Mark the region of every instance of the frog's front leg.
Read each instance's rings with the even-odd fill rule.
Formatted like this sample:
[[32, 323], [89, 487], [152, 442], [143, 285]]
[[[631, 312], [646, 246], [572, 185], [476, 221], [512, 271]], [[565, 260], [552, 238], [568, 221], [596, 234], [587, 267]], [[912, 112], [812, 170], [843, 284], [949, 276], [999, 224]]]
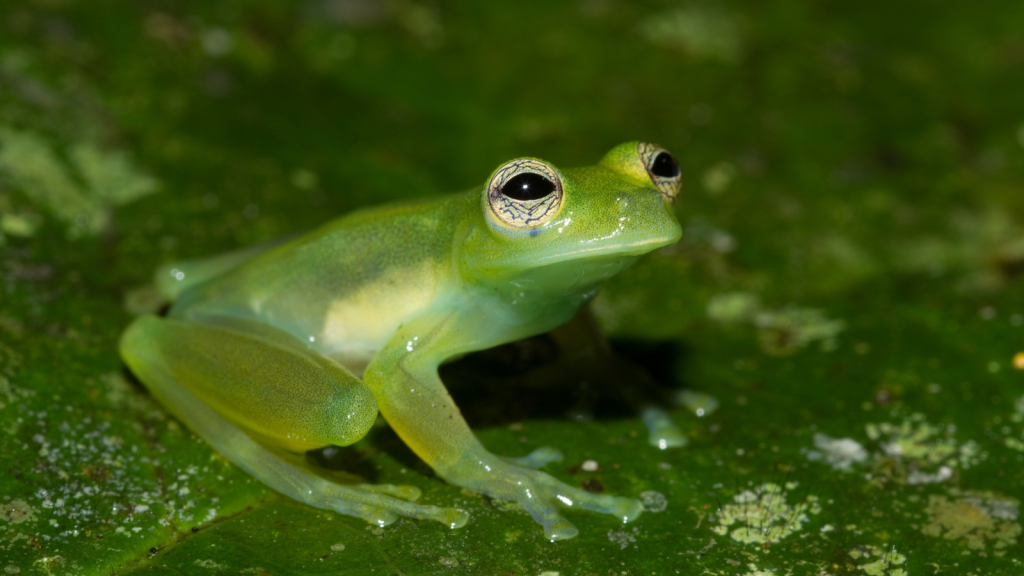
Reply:
[[499, 457], [487, 451], [474, 436], [437, 374], [439, 359], [436, 348], [447, 332], [441, 327], [417, 331], [414, 325], [401, 331], [373, 361], [364, 374], [365, 381], [377, 397], [381, 411], [392, 427], [412, 450], [448, 482], [496, 498], [519, 502], [544, 528], [545, 536], [551, 540], [573, 538], [579, 531], [558, 512], [561, 507], [577, 508], [614, 515], [625, 523], [635, 519], [643, 510], [642, 504], [635, 499], [594, 494], [566, 484], [534, 468], [561, 457], [553, 449], [542, 449], [520, 461]]
[[257, 323], [227, 319], [185, 320], [144, 316], [136, 320], [122, 336], [120, 347], [123, 359], [150, 391], [181, 421], [239, 467], [276, 490], [306, 504], [354, 516], [384, 526], [403, 516], [436, 520], [455, 528], [464, 524], [469, 517], [461, 510], [414, 504], [394, 497], [416, 500], [420, 492], [413, 487], [393, 486], [342, 485], [314, 474], [298, 451], [329, 444], [348, 445], [363, 436], [377, 415], [374, 397], [358, 379], [339, 365], [309, 349], [289, 334]]

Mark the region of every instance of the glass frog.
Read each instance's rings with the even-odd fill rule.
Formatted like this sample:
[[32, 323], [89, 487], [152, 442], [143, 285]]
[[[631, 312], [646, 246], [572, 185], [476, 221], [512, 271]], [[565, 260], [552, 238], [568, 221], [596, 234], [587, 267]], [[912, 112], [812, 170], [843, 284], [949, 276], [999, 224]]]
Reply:
[[560, 514], [562, 506], [604, 513], [628, 523], [643, 511], [636, 499], [587, 492], [559, 481], [539, 468], [562, 457], [554, 448], [542, 448], [523, 458], [494, 456], [476, 439], [438, 376], [438, 366], [449, 359], [551, 330], [569, 320], [596, 294], [603, 281], [631, 265], [641, 255], [679, 240], [682, 229], [671, 207], [680, 185], [680, 166], [669, 152], [653, 144], [633, 142], [616, 146], [595, 165], [564, 170], [537, 158], [519, 158], [498, 166], [484, 186], [434, 200], [395, 204], [354, 212], [300, 237], [210, 258], [173, 264], [158, 271], [158, 288], [173, 302], [165, 317], [138, 317], [121, 336], [120, 352], [127, 365], [166, 408], [225, 457], [267, 485], [301, 502], [386, 525], [401, 516], [437, 520], [455, 529], [468, 522], [466, 511], [414, 503], [420, 493], [415, 487], [344, 483], [325, 478], [304, 457], [304, 451], [351, 444], [367, 433], [379, 411], [405, 443], [447, 482], [496, 498], [518, 502], [540, 524], [551, 541], [574, 537], [578, 529]]

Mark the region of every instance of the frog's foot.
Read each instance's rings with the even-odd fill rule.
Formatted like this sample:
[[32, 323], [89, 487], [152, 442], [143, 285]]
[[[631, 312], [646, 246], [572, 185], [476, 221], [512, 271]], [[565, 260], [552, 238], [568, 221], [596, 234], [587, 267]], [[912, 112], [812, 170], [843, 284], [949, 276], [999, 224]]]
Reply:
[[649, 444], [663, 450], [669, 448], [685, 447], [690, 441], [665, 410], [651, 406], [646, 406], [641, 413], [642, 419], [649, 432]]
[[526, 456], [520, 457], [502, 457], [502, 459], [512, 464], [522, 467], [536, 470], [550, 463], [559, 462], [563, 460], [563, 456], [560, 451], [552, 447], [542, 447], [535, 450]]
[[578, 508], [594, 512], [609, 514], [619, 519], [624, 523], [634, 520], [644, 510], [641, 502], [635, 499], [590, 493], [562, 482], [547, 473], [517, 466], [493, 455], [488, 454], [467, 465], [471, 472], [445, 476], [450, 483], [483, 493], [494, 498], [516, 501], [543, 527], [546, 538], [553, 541], [571, 538], [577, 535], [578, 529], [558, 512], [560, 507]]

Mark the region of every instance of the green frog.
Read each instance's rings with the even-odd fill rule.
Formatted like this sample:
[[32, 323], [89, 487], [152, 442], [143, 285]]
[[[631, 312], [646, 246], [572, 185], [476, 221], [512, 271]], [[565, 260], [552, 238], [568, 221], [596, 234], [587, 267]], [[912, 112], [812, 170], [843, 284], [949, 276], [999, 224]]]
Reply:
[[352, 444], [367, 433], [379, 412], [403, 441], [445, 481], [495, 498], [519, 502], [552, 541], [574, 537], [579, 530], [560, 513], [566, 507], [608, 514], [628, 523], [644, 510], [637, 499], [585, 492], [538, 469], [562, 457], [556, 449], [542, 448], [520, 459], [493, 455], [477, 440], [438, 376], [438, 365], [453, 358], [548, 331], [570, 320], [597, 292], [602, 283], [647, 253], [678, 241], [682, 232], [672, 206], [680, 185], [680, 165], [668, 151], [654, 144], [633, 141], [613, 148], [594, 166], [564, 169], [537, 158], [519, 158], [500, 165], [482, 187], [432, 200], [394, 204], [354, 212], [300, 237], [205, 259], [177, 263], [158, 270], [157, 288], [173, 303], [165, 317], [147, 315], [137, 318], [122, 335], [119, 349], [126, 364], [169, 411], [228, 459], [273, 489], [304, 503], [386, 525], [401, 516], [435, 520], [457, 529], [469, 520], [464, 510], [415, 503], [420, 492], [415, 487], [337, 482], [317, 472], [303, 455], [308, 450]]

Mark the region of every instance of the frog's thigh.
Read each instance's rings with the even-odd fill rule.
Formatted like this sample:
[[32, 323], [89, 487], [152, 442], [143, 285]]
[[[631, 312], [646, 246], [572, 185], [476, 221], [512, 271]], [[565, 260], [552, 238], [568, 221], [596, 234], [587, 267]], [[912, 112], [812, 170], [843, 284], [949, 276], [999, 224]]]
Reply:
[[[253, 337], [243, 358], [241, 353], [245, 335], [234, 331], [147, 316], [137, 319], [123, 335], [120, 344], [122, 356], [132, 370], [164, 405], [185, 424], [235, 464], [265, 484], [286, 495], [310, 505], [361, 518], [383, 526], [402, 516], [436, 520], [454, 528], [465, 524], [468, 516], [460, 510], [414, 504], [393, 498], [389, 494], [411, 497], [418, 495], [397, 487], [361, 487], [341, 485], [318, 476], [303, 468], [301, 458], [270, 450], [247, 434], [192, 389], [197, 389], [210, 398], [224, 398], [208, 391], [218, 387], [217, 377], [236, 378], [269, 369], [271, 374], [286, 375], [277, 368], [268, 368], [268, 358], [282, 361], [301, 375], [317, 364], [300, 351], [293, 359], [281, 358], [279, 348]], [[229, 360], [233, 357], [237, 361], [246, 361], [251, 369], [243, 369], [235, 362], [235, 373], [222, 366], [211, 366], [210, 358]], [[242, 394], [238, 402], [259, 408], [260, 402], [251, 398], [256, 394]], [[273, 398], [277, 394], [273, 386], [264, 386], [264, 400]], [[261, 408], [264, 418], [277, 417]]]
[[[306, 347], [290, 334], [253, 322], [224, 319], [225, 325], [150, 316], [138, 319], [124, 335], [122, 349], [126, 361], [159, 397], [157, 380], [145, 378], [158, 365], [165, 374], [159, 381], [183, 387], [226, 419], [268, 443], [294, 451], [302, 451], [330, 445], [348, 445], [362, 437], [376, 419], [377, 405], [371, 392], [362, 382], [341, 366]], [[175, 413], [191, 411], [192, 405], [172, 406]]]

